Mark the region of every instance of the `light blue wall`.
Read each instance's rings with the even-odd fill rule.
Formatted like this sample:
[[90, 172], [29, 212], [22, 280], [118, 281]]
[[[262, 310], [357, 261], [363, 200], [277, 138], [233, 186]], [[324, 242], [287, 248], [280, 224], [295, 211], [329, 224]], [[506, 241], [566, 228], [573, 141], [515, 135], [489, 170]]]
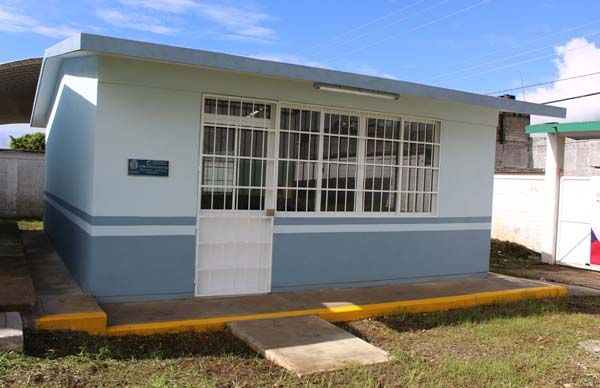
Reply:
[[83, 291], [87, 293], [91, 293], [90, 280], [92, 274], [90, 270], [91, 264], [91, 236], [70, 220], [59, 210], [46, 201], [44, 215], [44, 226], [55, 248], [65, 264]]
[[[96, 57], [85, 57], [66, 60], [61, 69], [61, 77], [55, 92], [54, 103], [46, 131], [45, 191], [62, 199], [81, 209], [90, 210], [92, 201], [92, 178], [94, 147], [94, 135], [96, 128], [97, 82], [98, 62]], [[89, 235], [75, 225], [63, 222], [64, 215], [56, 209], [46, 205], [44, 219], [45, 229], [65, 263], [84, 290], [90, 291], [90, 263], [87, 259], [91, 251]]]
[[92, 172], [95, 147], [96, 118], [97, 110], [97, 73], [98, 61], [97, 57], [72, 58], [65, 61], [61, 70], [62, 77], [56, 91], [54, 106], [52, 112], [46, 132], [46, 157], [45, 190], [65, 200], [86, 211], [90, 211], [92, 204], [93, 190], [92, 186], [93, 178]]
[[[73, 207], [54, 197], [52, 202], [59, 202], [63, 209], [68, 206], [69, 216], [46, 200], [45, 224], [52, 232], [50, 236], [58, 252], [84, 292], [94, 295], [99, 302], [107, 302], [183, 298], [193, 296], [195, 255], [195, 236], [92, 236], [74, 222]], [[80, 222], [85, 219], [92, 220], [91, 227], [105, 224], [107, 220], [96, 220], [79, 210]], [[139, 224], [139, 220], [129, 220], [124, 217], [120, 220], [114, 220], [116, 226], [130, 223]], [[160, 220], [166, 222], [171, 220]]]
[[129, 300], [170, 299], [192, 297], [194, 289], [195, 241], [195, 236], [103, 236], [92, 238], [91, 289], [96, 298], [102, 302]]
[[[314, 219], [298, 218], [276, 220], [276, 225], [362, 225], [374, 230], [377, 224], [394, 225], [432, 225], [444, 223], [448, 225], [460, 223], [465, 230], [339, 232], [313, 233], [276, 233], [274, 237], [272, 279], [272, 290], [277, 291], [386, 284], [421, 281], [447, 277], [459, 277], [486, 273], [489, 268], [489, 252], [490, 230], [475, 226], [483, 222], [489, 223], [489, 217], [472, 218], [449, 218], [444, 220], [427, 218], [411, 219], [382, 219], [360, 218], [342, 219], [318, 218]], [[473, 224], [473, 229], [469, 230], [468, 224]]]

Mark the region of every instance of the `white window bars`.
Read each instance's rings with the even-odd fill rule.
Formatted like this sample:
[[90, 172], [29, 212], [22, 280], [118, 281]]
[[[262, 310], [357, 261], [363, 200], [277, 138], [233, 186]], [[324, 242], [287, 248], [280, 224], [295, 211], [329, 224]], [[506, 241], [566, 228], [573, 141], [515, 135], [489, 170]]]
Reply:
[[206, 210], [261, 210], [272, 207], [285, 214], [321, 213], [350, 214], [361, 214], [436, 215], [439, 186], [441, 125], [438, 121], [333, 109], [322, 107], [283, 103], [276, 109], [275, 103], [237, 98], [205, 97], [203, 108], [203, 119], [201, 189], [201, 209]]

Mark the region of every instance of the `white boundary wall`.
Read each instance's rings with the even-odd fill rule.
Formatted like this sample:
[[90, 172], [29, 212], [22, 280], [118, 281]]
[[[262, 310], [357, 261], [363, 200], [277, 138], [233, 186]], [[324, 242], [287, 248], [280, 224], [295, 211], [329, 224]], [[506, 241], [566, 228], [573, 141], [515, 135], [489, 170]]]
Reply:
[[545, 214], [544, 207], [544, 174], [495, 174], [494, 179], [492, 229], [492, 238], [509, 241], [517, 243], [539, 252], [542, 248], [542, 239], [544, 231]]
[[43, 212], [44, 168], [45, 154], [42, 152], [25, 152], [9, 150], [0, 150], [0, 217], [41, 217]]

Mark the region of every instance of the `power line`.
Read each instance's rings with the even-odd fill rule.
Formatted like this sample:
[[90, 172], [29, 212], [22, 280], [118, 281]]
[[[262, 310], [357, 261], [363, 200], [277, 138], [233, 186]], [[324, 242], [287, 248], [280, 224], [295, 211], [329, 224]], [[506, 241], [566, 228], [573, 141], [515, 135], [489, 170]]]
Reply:
[[[482, 63], [461, 69], [446, 73], [441, 74], [425, 80], [426, 82], [446, 77], [446, 76], [458, 73], [461, 73], [489, 65], [501, 62], [526, 55], [535, 52], [546, 50], [546, 49], [556, 47], [557, 43], [552, 44], [538, 48], [528, 50], [512, 55], [504, 57], [499, 58], [494, 60]], [[600, 30], [595, 32], [581, 36], [581, 38], [588, 38], [600, 34]]]
[[596, 95], [600, 95], [600, 92], [593, 92], [595, 93], [590, 93], [588, 94], [571, 97], [561, 99], [557, 100], [550, 101], [541, 103], [542, 104], [548, 104], [566, 101], [571, 100], [588, 97]]
[[569, 77], [554, 80], [550, 81], [533, 84], [523, 86], [514, 88], [501, 90], [485, 94], [489, 95], [493, 95], [506, 92], [530, 88], [533, 87], [546, 85], [564, 81], [576, 79], [591, 76], [600, 74], [600, 71], [596, 72], [580, 75]]
[[295, 54], [300, 55], [313, 50], [313, 49], [321, 47], [331, 42], [335, 43], [335, 41], [348, 35], [354, 32], [362, 29], [382, 20], [384, 20], [396, 14], [411, 8], [427, 0], [419, 0], [411, 4], [396, 10], [383, 16], [373, 19], [359, 26], [349, 30], [337, 35], [330, 39], [326, 41], [300, 51]]
[[[529, 63], [555, 56], [555, 54], [548, 54], [550, 55], [545, 55], [514, 63], [505, 65], [490, 69], [480, 72], [464, 76], [444, 81], [445, 82], [452, 82], [465, 79], [471, 78], [480, 75], [516, 66], [523, 64]], [[567, 52], [578, 50], [587, 47], [584, 45], [577, 47], [563, 50], [562, 53]]]
[[[356, 35], [345, 41], [343, 41], [337, 44], [333, 44], [330, 48], [338, 47], [346, 45], [362, 39], [379, 31], [384, 30], [387, 28], [405, 21], [411, 18], [428, 12], [437, 8], [450, 1], [451, 0], [443, 0], [429, 7], [420, 10], [403, 18], [398, 19], [393, 22], [371, 31], [362, 34]], [[314, 54], [324, 51], [322, 50], [318, 50]]]
[[458, 65], [469, 62], [475, 59], [484, 58], [500, 52], [508, 51], [512, 51], [516, 48], [530, 45], [530, 44], [550, 37], [562, 35], [566, 33], [581, 29], [600, 22], [600, 19], [597, 19], [590, 22], [584, 23], [584, 24], [568, 28], [559, 32], [555, 32], [545, 35], [536, 38], [516, 45], [509, 48], [504, 48], [493, 50], [487, 53], [471, 57], [461, 62], [457, 62], [453, 65]]
[[368, 45], [363, 46], [356, 49], [348, 52], [335, 58], [336, 59], [342, 57], [347, 56], [374, 46], [395, 38], [404, 34], [416, 31], [425, 27], [432, 25], [441, 21], [462, 13], [466, 12], [472, 9], [493, 1], [494, 0], [483, 0], [477, 3], [460, 9], [456, 11], [415, 27], [409, 30], [396, 34], [391, 35], [385, 38]]

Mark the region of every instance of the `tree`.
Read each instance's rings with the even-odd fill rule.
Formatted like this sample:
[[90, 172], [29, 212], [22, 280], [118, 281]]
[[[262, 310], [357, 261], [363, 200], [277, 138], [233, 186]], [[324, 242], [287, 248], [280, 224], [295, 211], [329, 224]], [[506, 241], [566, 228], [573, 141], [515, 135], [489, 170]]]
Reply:
[[18, 137], [9, 136], [10, 138], [10, 148], [14, 150], [37, 151], [45, 151], [45, 134], [41, 132], [37, 132], [32, 134], [28, 134]]

